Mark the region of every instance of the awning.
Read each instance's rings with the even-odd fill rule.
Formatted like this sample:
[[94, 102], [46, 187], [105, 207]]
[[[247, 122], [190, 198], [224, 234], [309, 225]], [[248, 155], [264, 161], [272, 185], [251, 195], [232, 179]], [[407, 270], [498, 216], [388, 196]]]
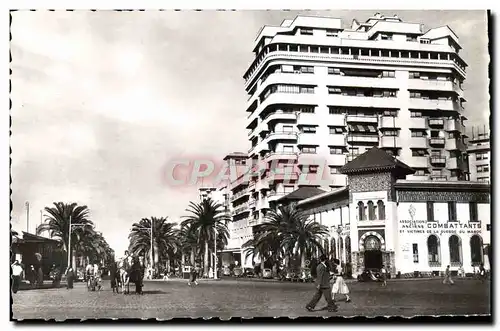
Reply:
[[369, 132], [376, 133], [377, 131], [377, 130], [376, 126], [372, 125], [354, 124], [349, 124], [349, 131], [365, 132]]

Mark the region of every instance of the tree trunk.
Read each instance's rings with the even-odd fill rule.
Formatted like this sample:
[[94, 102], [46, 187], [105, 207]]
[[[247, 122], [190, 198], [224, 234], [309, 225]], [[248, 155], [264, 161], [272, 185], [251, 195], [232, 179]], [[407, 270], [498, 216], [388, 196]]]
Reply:
[[306, 256], [305, 252], [301, 252], [300, 256], [301, 264], [301, 268], [305, 268], [306, 266]]
[[192, 247], [191, 250], [191, 266], [193, 266], [194, 268], [195, 262], [195, 247]]
[[185, 254], [183, 251], [181, 254], [181, 264], [180, 262], [181, 268], [184, 266], [185, 262]]
[[205, 246], [204, 263], [204, 274], [206, 275], [208, 274], [209, 266], [209, 256], [208, 241], [205, 241]]
[[158, 246], [156, 242], [154, 240], [153, 243], [153, 253], [154, 267], [156, 268], [158, 266], [159, 258]]

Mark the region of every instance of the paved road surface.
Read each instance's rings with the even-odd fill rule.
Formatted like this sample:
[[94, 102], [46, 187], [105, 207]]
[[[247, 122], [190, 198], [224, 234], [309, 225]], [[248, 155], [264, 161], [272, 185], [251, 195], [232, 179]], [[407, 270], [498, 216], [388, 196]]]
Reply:
[[[350, 283], [352, 302], [339, 301], [339, 311], [333, 314], [326, 311], [307, 312], [304, 307], [313, 294], [313, 285], [300, 283], [258, 282], [227, 280], [216, 282], [205, 281], [196, 287], [189, 287], [183, 281], [161, 282], [146, 282], [143, 296], [133, 295], [113, 294], [109, 287], [109, 282], [104, 281], [104, 289], [100, 292], [88, 292], [83, 283], [77, 283], [74, 289], [49, 289], [21, 291], [13, 295], [13, 319], [29, 319], [38, 318], [62, 320], [69, 318], [85, 319], [102, 318], [151, 318], [168, 319], [176, 317], [216, 317], [227, 318], [231, 317], [320, 316], [379, 316], [396, 315], [400, 316], [435, 315], [490, 314], [490, 282], [483, 284], [476, 280], [457, 280], [455, 286], [443, 285], [440, 280], [395, 281], [389, 282], [387, 288], [383, 288], [377, 283]], [[325, 303], [323, 298], [317, 308], [323, 307]]]

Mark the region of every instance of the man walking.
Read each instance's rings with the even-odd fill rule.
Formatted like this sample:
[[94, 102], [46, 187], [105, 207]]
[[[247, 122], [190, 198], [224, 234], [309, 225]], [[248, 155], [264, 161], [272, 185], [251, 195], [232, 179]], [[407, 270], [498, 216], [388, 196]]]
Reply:
[[21, 277], [23, 273], [23, 269], [21, 265], [17, 259], [11, 266], [12, 270], [12, 292], [16, 294], [18, 290], [20, 285], [21, 279]]
[[321, 255], [319, 264], [316, 269], [316, 280], [315, 284], [316, 288], [316, 292], [310, 302], [306, 306], [307, 311], [313, 311], [316, 305], [323, 295], [327, 303], [327, 309], [331, 312], [335, 312], [338, 308], [338, 307], [333, 300], [331, 295], [330, 282], [330, 277], [328, 268], [326, 265], [326, 255]]

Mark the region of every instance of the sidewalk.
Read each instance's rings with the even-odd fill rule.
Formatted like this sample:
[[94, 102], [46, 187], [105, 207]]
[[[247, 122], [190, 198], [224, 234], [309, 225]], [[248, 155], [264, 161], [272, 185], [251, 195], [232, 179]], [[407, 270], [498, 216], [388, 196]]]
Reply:
[[[32, 287], [30, 283], [26, 281], [22, 281], [20, 284], [19, 289], [20, 291], [29, 290], [41, 289], [45, 289], [56, 288], [52, 286], [52, 281], [50, 280], [45, 280], [41, 286], [37, 287]], [[61, 281], [58, 287], [59, 288], [66, 287], [66, 282]]]

